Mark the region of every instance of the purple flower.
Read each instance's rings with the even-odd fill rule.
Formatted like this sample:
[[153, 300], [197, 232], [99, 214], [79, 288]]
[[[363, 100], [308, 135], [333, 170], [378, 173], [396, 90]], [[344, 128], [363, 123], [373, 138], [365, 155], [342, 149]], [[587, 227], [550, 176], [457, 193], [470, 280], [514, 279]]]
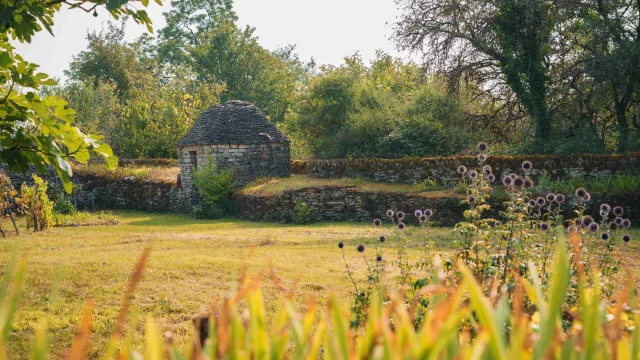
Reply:
[[420, 210], [415, 210], [414, 215], [414, 216], [418, 218], [422, 216], [422, 211]]
[[555, 199], [557, 203], [563, 203], [565, 200], [565, 196], [562, 194], [557, 194]]
[[510, 173], [509, 176], [510, 178], [511, 176], [512, 180], [515, 180], [518, 176], [518, 175], [514, 173]]
[[431, 217], [433, 215], [433, 211], [430, 209], [425, 209], [423, 214], [428, 217]]
[[469, 173], [469, 177], [473, 179], [476, 179], [478, 177], [478, 173], [474, 170], [471, 170]]
[[384, 236], [380, 236], [379, 238], [379, 242], [382, 243], [384, 243], [386, 241], [386, 237]]
[[577, 227], [575, 225], [571, 225], [567, 228], [567, 232], [570, 234], [578, 231]]
[[495, 226], [497, 227], [502, 226], [502, 222], [498, 220], [499, 221], [495, 221], [494, 223], [494, 227]]
[[386, 215], [389, 217], [393, 217], [394, 215], [394, 211], [392, 210], [387, 210]]
[[513, 181], [513, 185], [519, 188], [522, 188], [525, 184], [525, 182], [523, 178], [521, 177], [516, 177]]
[[383, 223], [382, 222], [380, 219], [375, 219], [373, 222], [374, 226], [378, 227], [379, 226]]
[[342, 249], [344, 248], [344, 243], [343, 242], [339, 242], [338, 245], [339, 248]]
[[624, 219], [622, 222], [622, 227], [625, 228], [625, 229], [630, 227], [631, 225], [631, 221], [628, 219]]
[[401, 211], [398, 211], [396, 215], [399, 220], [401, 220], [405, 218], [405, 213]]
[[591, 224], [594, 223], [594, 218], [588, 215], [584, 217], [583, 218], [581, 222], [581, 223], [583, 227], [587, 227]]
[[617, 225], [622, 225], [623, 221], [624, 220], [620, 217], [616, 217], [614, 220], [614, 221], [616, 224]]
[[602, 232], [600, 236], [601, 240], [602, 240], [606, 241], [610, 239], [610, 237], [609, 233], [605, 232]]
[[603, 210], [599, 210], [601, 211], [599, 212], [602, 217], [607, 217], [608, 214], [609, 213]]
[[591, 232], [597, 232], [600, 228], [598, 224], [594, 222], [592, 223], [588, 226], [588, 227]]
[[487, 180], [490, 182], [494, 182], [495, 180], [495, 176], [493, 174], [489, 174], [487, 177]]
[[582, 188], [578, 188], [575, 193], [576, 196], [580, 198], [584, 199], [588, 193], [587, 193], [586, 189]]
[[474, 196], [470, 196], [469, 195], [468, 200], [470, 203], [474, 203], [476, 202], [476, 198]]
[[378, 255], [376, 258], [377, 263], [378, 262], [381, 262], [382, 260], [382, 256]]
[[606, 213], [610, 212], [611, 211], [611, 207], [610, 205], [605, 203], [606, 204], [601, 204], [600, 209], [602, 211]]
[[528, 201], [528, 203], [530, 207], [535, 207], [536, 205], [536, 200], [532, 199]]
[[457, 172], [460, 174], [465, 174], [467, 172], [467, 168], [463, 165], [461, 165], [457, 168]]
[[544, 231], [548, 231], [549, 229], [549, 224], [545, 222], [541, 222], [539, 226], [540, 226], [540, 229]]
[[365, 248], [366, 247], [362, 244], [358, 244], [360, 245], [357, 245], [356, 250], [357, 248], [357, 251], [361, 253], [364, 252]]
[[503, 182], [502, 180], [504, 186], [511, 186], [513, 183], [513, 179], [511, 177], [507, 176], [503, 178]]
[[428, 220], [427, 216], [423, 214], [423, 215], [419, 217], [419, 221], [422, 222], [426, 222]]
[[533, 164], [529, 161], [527, 160], [522, 163], [522, 168], [524, 171], [528, 171], [532, 169], [533, 168]]
[[478, 145], [478, 150], [482, 152], [486, 152], [488, 150], [488, 146], [487, 143], [483, 142], [480, 142]]
[[478, 160], [481, 162], [485, 162], [487, 160], [487, 156], [484, 154], [482, 153], [478, 155]]
[[584, 198], [584, 202], [585, 200], [587, 202], [591, 200], [591, 197], [590, 193], [586, 193], [585, 197]]
[[534, 182], [531, 179], [527, 178], [524, 181], [524, 186], [526, 189], [530, 189], [534, 186]]
[[624, 213], [624, 209], [620, 206], [615, 206], [613, 209], [613, 211], [614, 215], [618, 216], [622, 216]]
[[543, 206], [546, 202], [544, 198], [540, 197], [539, 196], [536, 200], [536, 204], [539, 206]]
[[407, 226], [402, 222], [400, 222], [398, 225], [398, 229], [402, 230]]
[[614, 230], [618, 229], [618, 224], [615, 223], [615, 221], [613, 221], [608, 224], [610, 225], [608, 225], [610, 230]]
[[626, 234], [622, 235], [622, 240], [626, 243], [627, 243], [631, 240], [631, 236], [629, 234]]
[[485, 174], [488, 174], [492, 173], [492, 169], [490, 165], [484, 165], [482, 169]]
[[546, 196], [546, 200], [550, 203], [555, 201], [556, 199], [555, 194], [551, 193], [548, 193]]

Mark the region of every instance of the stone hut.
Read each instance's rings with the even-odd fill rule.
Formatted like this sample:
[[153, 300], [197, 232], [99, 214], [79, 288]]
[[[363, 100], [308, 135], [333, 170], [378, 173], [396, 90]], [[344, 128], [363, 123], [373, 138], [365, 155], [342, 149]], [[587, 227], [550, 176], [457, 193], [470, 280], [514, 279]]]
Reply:
[[243, 185], [259, 177], [284, 177], [290, 175], [290, 141], [276, 126], [267, 119], [265, 113], [251, 103], [240, 101], [230, 101], [223, 104], [211, 106], [198, 117], [189, 132], [177, 143], [180, 168], [180, 181], [183, 189], [187, 194], [192, 192], [192, 176], [193, 169], [205, 164], [207, 151], [213, 155], [216, 165], [221, 169], [235, 169], [237, 184]]

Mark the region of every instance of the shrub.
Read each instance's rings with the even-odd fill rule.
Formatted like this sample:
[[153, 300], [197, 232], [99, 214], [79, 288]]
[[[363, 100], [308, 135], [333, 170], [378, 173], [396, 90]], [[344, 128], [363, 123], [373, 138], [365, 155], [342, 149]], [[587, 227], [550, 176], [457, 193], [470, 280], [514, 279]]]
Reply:
[[75, 211], [68, 214], [58, 213], [54, 212], [54, 227], [70, 227], [87, 226], [110, 225], [115, 225], [119, 223], [118, 217], [110, 212], [91, 213], [86, 211]]
[[3, 236], [6, 236], [2, 227], [3, 224], [7, 217], [8, 216], [12, 221], [17, 235], [18, 230], [12, 210], [12, 200], [16, 195], [15, 189], [11, 183], [11, 180], [4, 173], [0, 172], [0, 232]]
[[75, 207], [71, 201], [70, 196], [68, 196], [62, 191], [57, 187], [52, 187], [51, 195], [51, 199], [53, 202], [53, 210], [54, 214], [60, 214], [69, 215], [75, 213], [76, 211]]
[[307, 224], [311, 223], [312, 219], [311, 207], [307, 203], [303, 202], [298, 199], [294, 199], [294, 208], [292, 214], [293, 220], [295, 224]]
[[193, 184], [197, 187], [202, 198], [202, 202], [194, 210], [194, 215], [199, 218], [208, 218], [213, 219], [225, 216], [233, 211], [233, 203], [231, 199], [235, 182], [233, 170], [222, 170], [217, 167], [213, 156], [208, 152], [206, 164], [196, 169], [193, 174]]
[[53, 203], [49, 198], [47, 194], [48, 183], [37, 175], [33, 175], [34, 186], [29, 186], [23, 183], [20, 192], [20, 196], [16, 199], [19, 205], [21, 212], [27, 216], [27, 228], [28, 230], [32, 225], [35, 231], [39, 231], [47, 229], [54, 225], [53, 212]]

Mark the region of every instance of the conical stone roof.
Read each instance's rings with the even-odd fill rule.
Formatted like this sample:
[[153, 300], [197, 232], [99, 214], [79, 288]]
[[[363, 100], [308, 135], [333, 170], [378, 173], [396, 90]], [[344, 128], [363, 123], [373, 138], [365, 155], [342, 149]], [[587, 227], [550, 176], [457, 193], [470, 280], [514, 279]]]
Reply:
[[207, 109], [197, 118], [189, 132], [178, 142], [177, 146], [198, 145], [245, 144], [255, 144], [279, 142], [288, 142], [289, 140], [276, 126], [267, 119], [265, 113], [249, 102], [232, 100], [225, 103], [212, 106]]

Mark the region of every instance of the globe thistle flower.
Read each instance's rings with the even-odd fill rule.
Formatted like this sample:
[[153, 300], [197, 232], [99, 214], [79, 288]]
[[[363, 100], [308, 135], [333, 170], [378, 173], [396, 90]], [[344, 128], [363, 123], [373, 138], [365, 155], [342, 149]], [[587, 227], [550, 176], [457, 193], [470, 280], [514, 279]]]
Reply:
[[541, 222], [539, 226], [542, 231], [548, 231], [549, 229], [549, 224], [545, 222]]
[[588, 193], [587, 192], [585, 188], [579, 188], [575, 191], [575, 195], [579, 198], [580, 198], [584, 199]]
[[482, 153], [477, 156], [479, 157], [477, 157], [480, 162], [485, 162], [487, 160], [487, 156], [483, 153]]
[[632, 237], [628, 234], [624, 234], [623, 236], [622, 234], [622, 240], [626, 243], [630, 242], [631, 238]]
[[419, 221], [422, 222], [426, 222], [428, 218], [427, 217], [427, 216], [423, 214], [423, 215], [419, 217]]
[[509, 187], [507, 186], [512, 186], [513, 182], [513, 179], [509, 176], [507, 176], [503, 178], [503, 185]]
[[433, 215], [433, 211], [430, 209], [425, 209], [423, 213], [425, 216], [430, 217]]
[[490, 182], [494, 182], [495, 180], [495, 175], [493, 174], [488, 174], [487, 179]]
[[531, 207], [535, 207], [536, 205], [536, 200], [532, 199], [528, 201], [528, 205]]
[[406, 225], [402, 222], [401, 221], [398, 225], [398, 229], [401, 230], [405, 229]]
[[382, 256], [378, 255], [376, 258], [377, 263], [378, 262], [381, 262], [382, 260]]
[[498, 227], [502, 226], [502, 222], [498, 220], [499, 221], [495, 221], [494, 224], [494, 226]]
[[398, 211], [396, 215], [399, 220], [401, 220], [405, 218], [405, 213], [401, 211]]
[[526, 178], [524, 181], [524, 186], [526, 189], [530, 189], [534, 186], [534, 182], [529, 178]]
[[482, 170], [486, 175], [487, 173], [487, 175], [492, 173], [492, 169], [490, 165], [484, 165], [482, 169]]
[[467, 172], [467, 168], [463, 165], [459, 165], [461, 166], [458, 166], [457, 171], [461, 175], [466, 173]]
[[609, 204], [603, 203], [602, 205], [601, 203], [600, 210], [606, 213], [609, 213], [611, 210], [611, 206]]
[[382, 243], [384, 243], [386, 241], [386, 237], [384, 236], [380, 236], [379, 238], [379, 242]]
[[339, 248], [342, 249], [344, 248], [344, 243], [343, 242], [339, 242], [338, 245]]
[[364, 252], [365, 248], [366, 247], [362, 244], [358, 244], [360, 245], [357, 245], [356, 250], [361, 253]]
[[606, 241], [610, 239], [610, 237], [609, 233], [605, 232], [602, 232], [600, 236], [601, 240]]
[[513, 185], [518, 188], [520, 188], [524, 187], [525, 182], [523, 178], [521, 177], [516, 177], [513, 181]]
[[555, 201], [558, 203], [563, 203], [565, 200], [565, 196], [562, 194], [557, 194], [556, 197]]
[[541, 206], [545, 205], [546, 201], [544, 198], [540, 197], [539, 196], [536, 200], [536, 204], [539, 206]]
[[604, 211], [605, 210], [600, 210], [600, 212], [599, 212], [602, 217], [606, 217], [608, 216], [608, 212]]
[[374, 219], [373, 224], [375, 225], [373, 226], [379, 227], [382, 223], [383, 222], [379, 219]]
[[476, 198], [474, 196], [470, 196], [469, 195], [468, 200], [470, 203], [474, 203], [476, 202]]
[[621, 226], [623, 222], [623, 219], [620, 217], [616, 217], [614, 220], [614, 221], [616, 224], [617, 225]]
[[570, 234], [578, 231], [578, 229], [575, 225], [571, 225], [567, 228], [567, 232]]
[[415, 210], [414, 215], [415, 217], [420, 218], [422, 215], [423, 214], [421, 210]]
[[591, 224], [594, 223], [594, 218], [588, 215], [584, 217], [583, 218], [581, 222], [581, 223], [583, 227], [587, 227]]
[[528, 171], [532, 169], [533, 167], [533, 165], [530, 160], [529, 162], [528, 160], [526, 161], [524, 161], [521, 166], [524, 171]]
[[510, 178], [511, 176], [512, 180], [515, 180], [518, 176], [518, 175], [514, 173], [510, 173], [509, 176]]
[[551, 193], [548, 193], [546, 196], [546, 200], [550, 203], [555, 201], [556, 199], [555, 194]]
[[388, 211], [387, 209], [386, 215], [389, 217], [393, 217], [394, 215], [394, 211], [389, 209]]
[[588, 229], [592, 232], [597, 232], [600, 228], [598, 224], [594, 222], [592, 223], [588, 226]]
[[587, 192], [584, 198], [584, 201], [587, 202], [591, 200], [591, 196], [590, 193]]
[[474, 170], [470, 170], [472, 171], [469, 171], [469, 177], [473, 179], [476, 179], [478, 177], [478, 173]]
[[613, 214], [617, 216], [622, 216], [624, 213], [624, 209], [620, 206], [615, 206], [613, 209]]
[[477, 147], [479, 151], [484, 153], [485, 152], [488, 150], [488, 146], [487, 143], [483, 142], [480, 142]]
[[622, 227], [626, 229], [630, 227], [631, 225], [631, 221], [628, 219], [624, 219], [622, 222]]
[[608, 225], [610, 230], [613, 230], [611, 231], [618, 229], [618, 224], [615, 223], [615, 221], [611, 221]]

